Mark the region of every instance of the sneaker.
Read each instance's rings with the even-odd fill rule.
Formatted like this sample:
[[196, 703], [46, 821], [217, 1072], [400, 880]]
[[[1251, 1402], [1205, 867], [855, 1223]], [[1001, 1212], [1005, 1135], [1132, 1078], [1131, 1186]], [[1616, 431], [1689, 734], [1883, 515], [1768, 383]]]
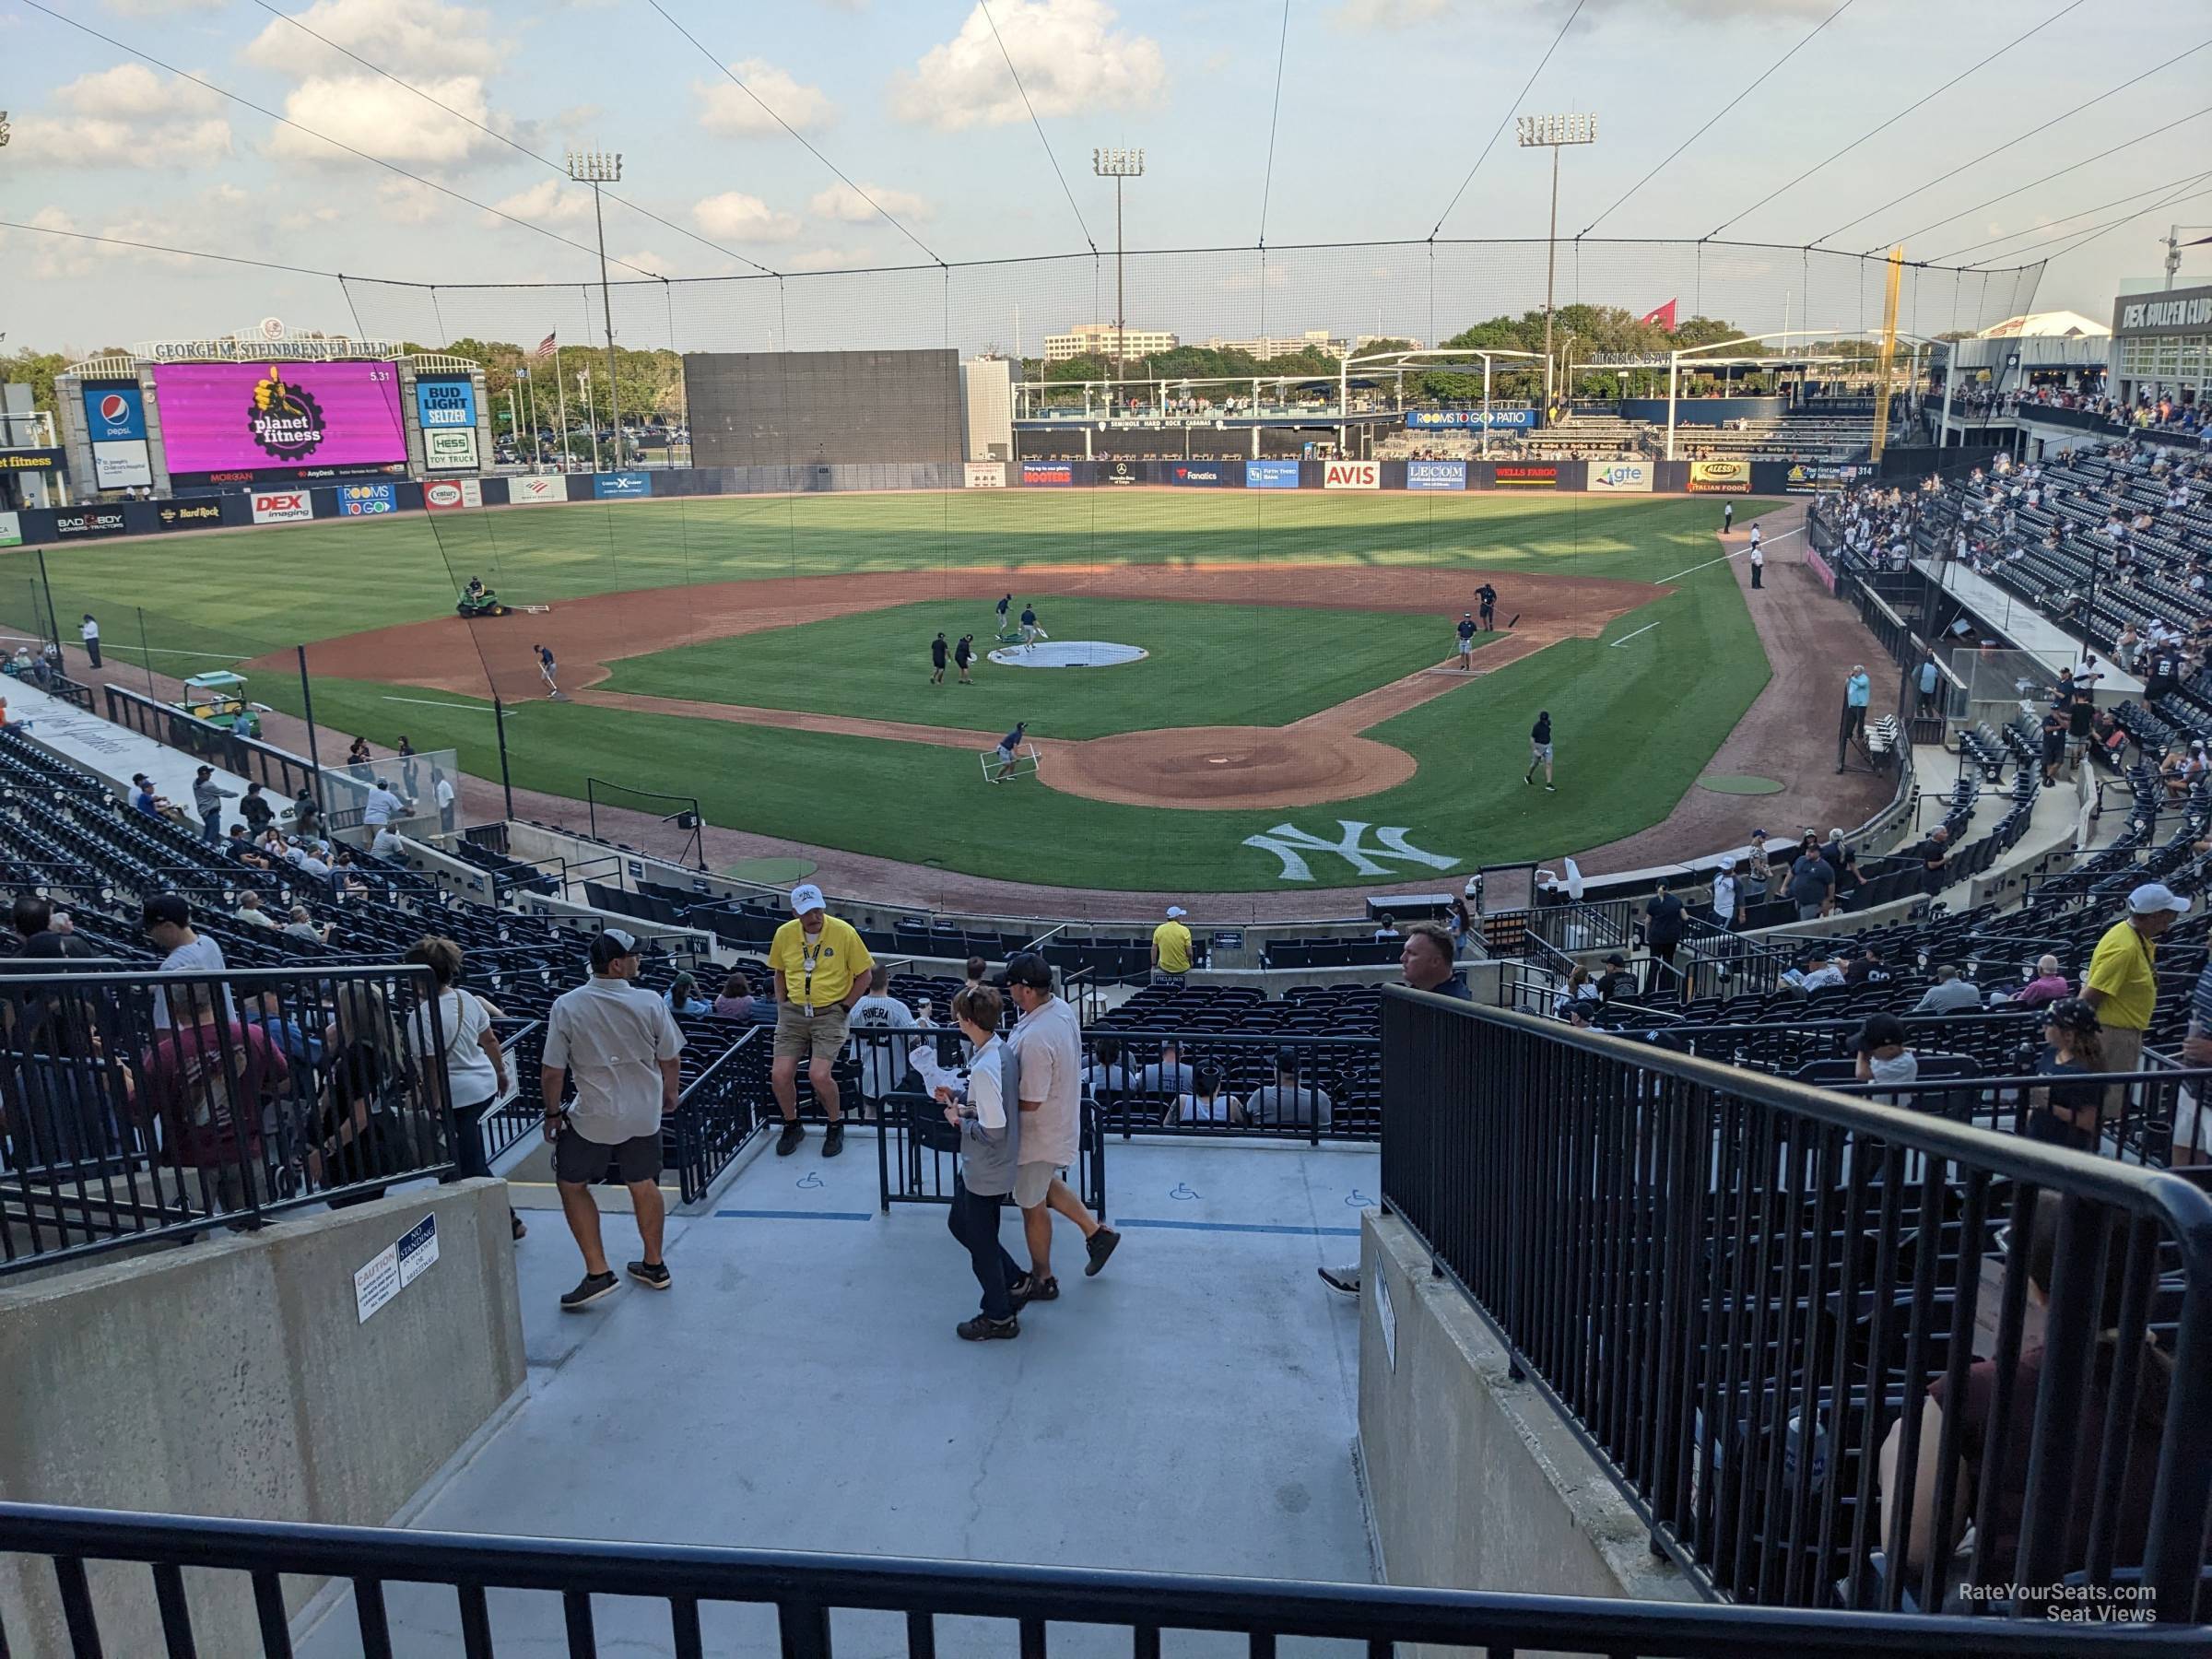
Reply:
[[564, 1312], [579, 1311], [618, 1288], [618, 1280], [611, 1271], [596, 1275], [587, 1274], [572, 1289], [559, 1297], [559, 1306]]
[[518, 1214], [510, 1209], [512, 1239], [518, 1241], [527, 1235], [527, 1228]]
[[631, 1278], [655, 1290], [668, 1290], [672, 1284], [671, 1274], [665, 1263], [648, 1263], [641, 1261], [634, 1261], [628, 1264], [627, 1271]]
[[1086, 1277], [1094, 1277], [1101, 1270], [1121, 1241], [1121, 1235], [1115, 1230], [1101, 1225], [1087, 1241], [1088, 1263], [1085, 1271]]
[[779, 1135], [775, 1148], [776, 1156], [786, 1157], [795, 1152], [805, 1138], [805, 1128], [794, 1119], [785, 1123]]
[[1051, 1301], [1058, 1299], [1060, 1293], [1056, 1277], [1048, 1277], [1039, 1281], [1032, 1275], [1024, 1273], [1008, 1285], [1008, 1291], [1018, 1308], [1033, 1301]]
[[963, 1340], [974, 1342], [1015, 1338], [1020, 1335], [1018, 1318], [1010, 1317], [1003, 1321], [994, 1321], [980, 1314], [957, 1325], [955, 1334]]
[[843, 1125], [841, 1120], [828, 1124], [822, 1154], [824, 1158], [835, 1157], [841, 1153], [843, 1142]]
[[1345, 1294], [1356, 1297], [1361, 1292], [1361, 1279], [1359, 1268], [1355, 1265], [1338, 1268], [1323, 1267], [1317, 1270], [1323, 1281], [1333, 1288]]
[[1547, 782], [1545, 786], [1547, 793], [1556, 793], [1556, 785]]
[[1524, 774], [1524, 784], [1533, 784], [1533, 773], [1528, 774]]

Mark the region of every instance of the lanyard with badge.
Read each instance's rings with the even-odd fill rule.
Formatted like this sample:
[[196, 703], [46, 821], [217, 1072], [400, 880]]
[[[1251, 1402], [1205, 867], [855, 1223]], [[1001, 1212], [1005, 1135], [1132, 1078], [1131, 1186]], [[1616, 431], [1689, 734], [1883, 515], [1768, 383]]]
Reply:
[[801, 966], [806, 983], [802, 1001], [806, 1016], [812, 1018], [815, 1012], [811, 992], [811, 982], [818, 961], [830, 952], [827, 941], [827, 924], [820, 934], [810, 945], [803, 927], [800, 938]]

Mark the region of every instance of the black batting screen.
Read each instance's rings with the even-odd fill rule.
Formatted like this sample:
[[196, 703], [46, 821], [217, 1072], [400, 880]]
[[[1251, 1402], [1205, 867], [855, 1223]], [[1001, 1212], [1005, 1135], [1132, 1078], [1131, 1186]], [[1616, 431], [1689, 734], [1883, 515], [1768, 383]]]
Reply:
[[959, 461], [962, 453], [958, 355], [951, 347], [924, 349], [686, 354], [683, 365], [694, 465], [702, 467], [819, 463]]

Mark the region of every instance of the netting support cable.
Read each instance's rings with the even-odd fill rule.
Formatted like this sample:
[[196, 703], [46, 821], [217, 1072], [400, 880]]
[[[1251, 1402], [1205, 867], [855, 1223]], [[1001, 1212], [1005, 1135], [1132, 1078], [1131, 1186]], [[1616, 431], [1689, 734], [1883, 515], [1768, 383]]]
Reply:
[[1700, 126], [1596, 217], [1581, 233], [1586, 235], [1708, 132], [1848, 9], [1855, 0], [1844, 0], [1832, 11], [1748, 85], [1739, 91]]
[[1864, 213], [1812, 241], [1816, 247], [1838, 235], [1977, 166], [2091, 107], [2212, 46], [2210, 38], [2051, 118], [2022, 134]]
[[1535, 81], [1550, 60], [1583, 9], [1586, 0], [1576, 0], [1576, 4], [1540, 59], [1532, 70], [1513, 101], [1507, 105], [1489, 138], [1438, 218], [1430, 234], [1430, 240], [1433, 241], [1495, 145], [1514, 112], [1525, 100]]
[[984, 15], [1039, 139], [1087, 243], [1096, 253], [1096, 242], [1090, 234], [1054, 152], [1044, 132], [991, 10], [987, 0], [979, 0], [979, 6]]
[[775, 109], [761, 99], [731, 68], [677, 21], [659, 0], [646, 0], [649, 5], [724, 76], [735, 86], [787, 134], [935, 264], [943, 266], [947, 262], [841, 169], [798, 130], [791, 125]]
[[[22, 0], [25, 5], [123, 53], [288, 127], [423, 187], [535, 234], [559, 242], [587, 255], [597, 255], [595, 249], [478, 200], [441, 182], [339, 140], [123, 41], [48, 6], [41, 0]], [[612, 262], [643, 276], [654, 275], [618, 258]]]
[[1907, 117], [2085, 4], [2088, 0], [2069, 0], [2066, 5], [1909, 105], [1872, 127], [1800, 174], [1771, 191], [1709, 232], [1708, 238], [1717, 236], [1746, 217], [1806, 181], [1892, 125]]
[[181, 257], [195, 258], [296, 275], [315, 276], [345, 281], [344, 274], [335, 271], [123, 238], [95, 234], [26, 222], [0, 219], [0, 229]]
[[[2192, 188], [2212, 178], [2212, 172], [2203, 172], [2181, 182], [2179, 187], [2187, 194], [2168, 195], [2129, 214], [2097, 226], [2077, 228], [2062, 235], [1993, 257], [2012, 258], [2061, 241], [2068, 244], [2049, 259], [2061, 258], [2116, 229], [2146, 216], [2185, 202], [2192, 202], [2212, 194], [2212, 190], [2196, 190]], [[2018, 279], [2019, 267], [2014, 267], [2015, 280]]]
[[[2202, 169], [2164, 182], [2016, 231], [1986, 239], [1951, 251], [1941, 257], [1947, 259], [2041, 234], [2045, 240], [2030, 246], [2042, 246], [2078, 234], [2089, 227], [2077, 225], [2068, 230], [2058, 229], [2068, 221], [2115, 209], [2147, 195], [2154, 195], [2192, 185], [2207, 175]], [[1988, 258], [2013, 256], [2013, 254], [1984, 256]], [[1970, 262], [1969, 268], [1984, 262]]]
[[[1265, 251], [1267, 219], [1271, 199], [1272, 171], [1279, 119], [1279, 111], [1287, 43], [1289, 0], [1284, 0], [1278, 34], [1278, 54], [1275, 76], [1258, 235], [1259, 247]], [[1265, 273], [1263, 257], [1263, 290]]]

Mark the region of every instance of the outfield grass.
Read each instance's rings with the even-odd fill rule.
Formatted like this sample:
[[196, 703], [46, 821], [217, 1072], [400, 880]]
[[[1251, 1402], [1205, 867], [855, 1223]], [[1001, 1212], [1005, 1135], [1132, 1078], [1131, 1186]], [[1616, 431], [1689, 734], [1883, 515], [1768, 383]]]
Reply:
[[621, 659], [603, 686], [613, 690], [1000, 732], [1027, 720], [1035, 735], [1075, 740], [1172, 726], [1288, 724], [1448, 658], [1453, 641], [1447, 620], [1410, 615], [1277, 606], [1105, 600], [1051, 595], [1039, 602], [1040, 621], [1056, 640], [1103, 640], [1139, 646], [1152, 653], [1141, 662], [1099, 669], [1039, 669], [979, 662], [972, 685], [929, 685], [931, 636], [977, 631], [979, 651], [990, 650], [992, 616], [988, 604], [974, 599], [912, 605]]

